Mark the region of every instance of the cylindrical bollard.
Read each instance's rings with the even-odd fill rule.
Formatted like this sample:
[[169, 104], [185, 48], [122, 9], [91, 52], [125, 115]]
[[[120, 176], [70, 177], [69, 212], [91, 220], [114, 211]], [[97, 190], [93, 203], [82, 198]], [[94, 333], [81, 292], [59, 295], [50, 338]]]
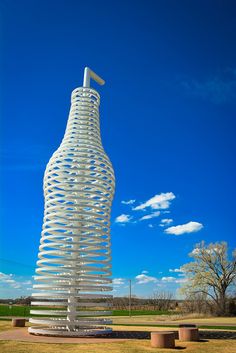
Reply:
[[198, 328], [185, 327], [181, 327], [180, 329], [179, 327], [179, 340], [182, 341], [198, 341], [199, 339], [199, 333]]
[[13, 319], [12, 320], [12, 326], [15, 327], [25, 327], [25, 319], [15, 318]]
[[156, 348], [175, 348], [175, 337], [174, 332], [164, 331], [158, 331], [154, 332], [151, 332], [151, 347]]

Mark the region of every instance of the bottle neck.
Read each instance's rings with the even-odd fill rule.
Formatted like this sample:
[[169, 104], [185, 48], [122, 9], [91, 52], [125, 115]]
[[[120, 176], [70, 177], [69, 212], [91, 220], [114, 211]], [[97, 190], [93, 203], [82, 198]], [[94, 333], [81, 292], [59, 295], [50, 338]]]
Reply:
[[61, 145], [73, 145], [73, 147], [88, 146], [101, 148], [102, 146], [101, 142], [100, 129], [99, 107], [100, 101], [100, 96], [95, 90], [90, 88], [81, 87], [76, 89], [72, 92], [71, 101], [71, 106], [65, 134]]

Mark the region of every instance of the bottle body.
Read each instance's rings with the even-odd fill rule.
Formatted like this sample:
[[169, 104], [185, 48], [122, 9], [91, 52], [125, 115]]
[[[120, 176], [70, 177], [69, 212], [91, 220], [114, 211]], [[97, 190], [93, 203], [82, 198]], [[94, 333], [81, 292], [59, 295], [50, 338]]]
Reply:
[[45, 324], [45, 328], [30, 327], [30, 333], [76, 336], [110, 332], [105, 326], [110, 320], [90, 317], [109, 314], [109, 299], [111, 295], [103, 293], [111, 290], [111, 253], [110, 230], [110, 215], [115, 183], [114, 173], [111, 163], [102, 146], [100, 134], [99, 107], [100, 97], [94, 89], [81, 87], [76, 89], [72, 93], [71, 108], [65, 134], [60, 146], [51, 158], [46, 168], [44, 179], [44, 193], [45, 205], [43, 226], [35, 279], [37, 283], [33, 287], [38, 291], [32, 295], [36, 300], [32, 305], [59, 307], [59, 309], [31, 311], [40, 315], [48, 315], [47, 318], [38, 319], [31, 318], [29, 322]]

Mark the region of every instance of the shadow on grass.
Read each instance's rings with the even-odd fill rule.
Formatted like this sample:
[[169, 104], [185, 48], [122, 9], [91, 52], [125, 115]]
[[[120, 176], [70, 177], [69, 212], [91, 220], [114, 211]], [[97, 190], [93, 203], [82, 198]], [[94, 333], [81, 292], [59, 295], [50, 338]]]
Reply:
[[175, 346], [175, 349], [178, 350], [182, 350], [186, 349], [186, 347], [180, 346]]
[[[188, 347], [184, 347], [179, 345], [174, 347], [176, 348], [174, 349], [179, 350], [183, 350], [187, 348]], [[199, 342], [201, 343], [208, 342], [210, 341], [204, 339], [200, 339], [200, 340], [194, 342], [198, 343], [196, 342], [200, 343]]]

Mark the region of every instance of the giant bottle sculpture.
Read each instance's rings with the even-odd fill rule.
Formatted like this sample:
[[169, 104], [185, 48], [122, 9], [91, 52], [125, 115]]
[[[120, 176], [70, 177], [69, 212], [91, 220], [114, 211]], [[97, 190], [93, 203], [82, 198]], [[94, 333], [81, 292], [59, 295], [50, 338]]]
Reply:
[[75, 336], [91, 335], [108, 333], [112, 330], [105, 326], [112, 321], [98, 316], [110, 315], [111, 295], [106, 293], [111, 290], [110, 210], [114, 192], [114, 172], [110, 161], [103, 148], [100, 133], [99, 110], [100, 97], [97, 91], [90, 87], [90, 77], [100, 84], [104, 84], [103, 80], [88, 68], [85, 68], [83, 87], [76, 88], [72, 93], [70, 112], [65, 134], [60, 146], [51, 158], [46, 168], [44, 179], [44, 190], [45, 206], [43, 227], [38, 257], [32, 305], [35, 305], [35, 310], [31, 310], [31, 314], [37, 314], [30, 318], [30, 322], [37, 325], [29, 328], [29, 332], [35, 334]]

